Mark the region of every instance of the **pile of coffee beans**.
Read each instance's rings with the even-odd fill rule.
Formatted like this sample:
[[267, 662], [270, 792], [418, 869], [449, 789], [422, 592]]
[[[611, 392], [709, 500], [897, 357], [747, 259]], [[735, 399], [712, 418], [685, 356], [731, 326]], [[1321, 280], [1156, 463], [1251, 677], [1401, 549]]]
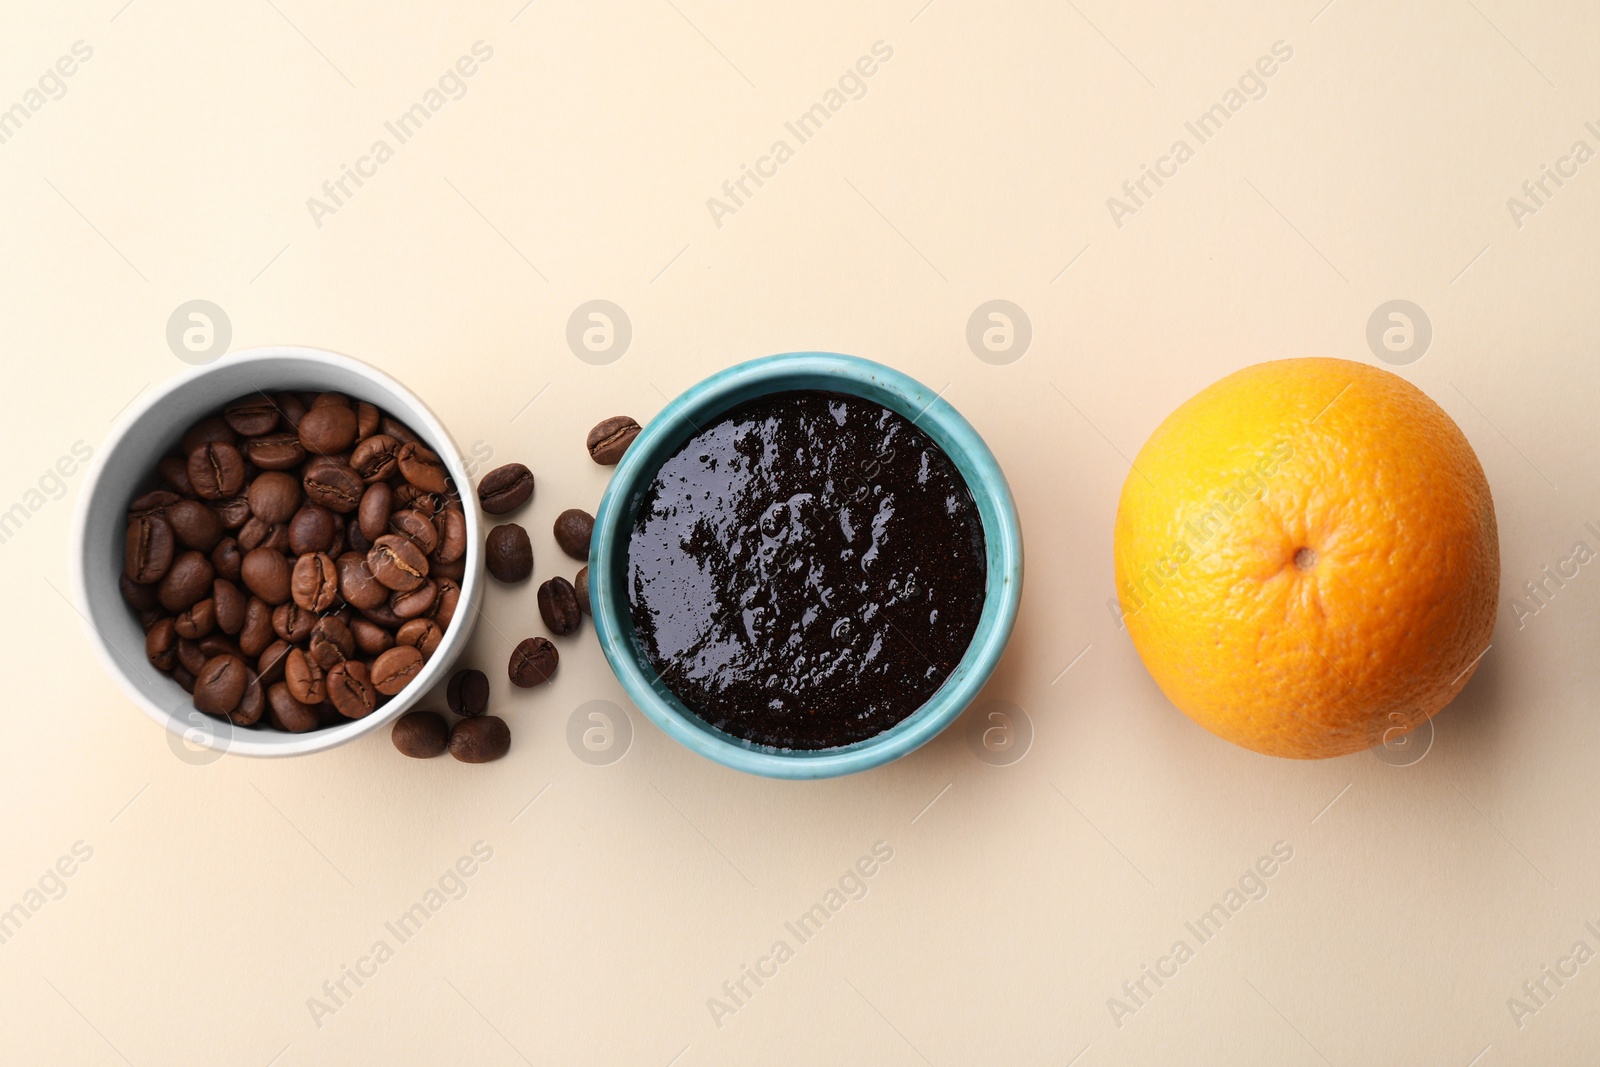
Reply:
[[243, 397], [187, 430], [176, 452], [159, 460], [151, 488], [129, 506], [121, 589], [144, 625], [148, 660], [192, 694], [196, 709], [243, 727], [265, 724], [296, 733], [364, 717], [406, 687], [436, 650], [456, 611], [467, 554], [465, 514], [439, 457], [410, 429], [369, 403], [333, 393], [284, 392]]
[[400, 717], [394, 725], [391, 736], [396, 748], [405, 755], [415, 758], [432, 758], [448, 750], [458, 761], [469, 763], [492, 762], [506, 755], [510, 746], [510, 732], [505, 720], [487, 714], [489, 687], [487, 676], [474, 668], [456, 671], [447, 686], [447, 701], [452, 711], [460, 717], [452, 729], [438, 712], [414, 711]]

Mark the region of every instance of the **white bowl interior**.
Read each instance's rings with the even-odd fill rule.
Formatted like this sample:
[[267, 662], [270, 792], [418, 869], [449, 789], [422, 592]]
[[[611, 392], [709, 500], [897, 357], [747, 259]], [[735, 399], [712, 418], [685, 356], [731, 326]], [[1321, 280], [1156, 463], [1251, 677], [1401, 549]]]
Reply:
[[[260, 348], [233, 355], [169, 381], [123, 418], [92, 467], [78, 508], [73, 561], [80, 605], [105, 666], [146, 713], [178, 736], [198, 736], [202, 744], [243, 755], [288, 756], [329, 748], [381, 727], [407, 710], [448, 671], [464, 645], [477, 614], [483, 579], [482, 534], [472, 485], [459, 452], [445, 428], [416, 396], [385, 374], [354, 359], [312, 348]], [[272, 392], [307, 390], [339, 392], [371, 403], [409, 426], [440, 456], [463, 499], [467, 530], [467, 564], [456, 614], [434, 655], [407, 688], [366, 718], [298, 735], [267, 728], [235, 728], [194, 711], [190, 694], [146, 661], [143, 628], [119, 591], [128, 504], [151, 483], [157, 460], [172, 451], [188, 428], [235, 399], [260, 390]]]

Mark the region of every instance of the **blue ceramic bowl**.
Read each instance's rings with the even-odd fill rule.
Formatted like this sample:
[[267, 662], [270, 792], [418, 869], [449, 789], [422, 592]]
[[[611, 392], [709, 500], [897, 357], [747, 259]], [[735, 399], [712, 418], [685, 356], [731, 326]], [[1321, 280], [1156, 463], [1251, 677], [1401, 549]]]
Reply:
[[[887, 763], [919, 748], [956, 719], [975, 697], [996, 666], [1012, 630], [1022, 587], [1022, 550], [1018, 518], [1006, 480], [980, 435], [946, 402], [912, 378], [874, 362], [834, 353], [792, 353], [761, 358], [729, 368], [691, 387], [656, 416], [630, 446], [615, 471], [597, 514], [589, 561], [589, 589], [594, 622], [604, 654], [632, 701], [664, 732], [693, 751], [734, 769], [776, 778], [813, 779], [854, 773]], [[731, 408], [762, 395], [799, 390], [823, 390], [860, 396], [916, 421], [957, 466], [978, 505], [987, 545], [987, 591], [976, 632], [963, 658], [941, 687], [918, 710], [885, 732], [847, 746], [811, 751], [780, 749], [756, 744], [720, 731], [698, 718], [661, 682], [636, 642], [629, 603], [629, 540], [638, 503], [662, 465], [692, 435]]]

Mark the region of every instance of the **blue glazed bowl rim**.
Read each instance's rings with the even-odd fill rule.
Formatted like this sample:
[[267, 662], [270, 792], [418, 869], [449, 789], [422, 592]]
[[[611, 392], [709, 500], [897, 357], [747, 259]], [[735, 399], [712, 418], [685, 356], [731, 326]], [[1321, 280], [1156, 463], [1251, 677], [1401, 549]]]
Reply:
[[[863, 358], [829, 352], [798, 352], [762, 357], [723, 370], [690, 387], [649, 422], [618, 463], [598, 510], [589, 557], [589, 588], [594, 624], [604, 655], [631, 700], [661, 730], [687, 748], [733, 769], [775, 778], [814, 779], [854, 773], [891, 762], [927, 743], [958, 717], [973, 700], [998, 663], [1013, 628], [1020, 600], [1022, 569], [1020, 526], [1011, 492], [997, 461], [974, 428], [934, 391], [899, 371]], [[628, 543], [636, 505], [662, 465], [688, 438], [729, 409], [762, 395], [800, 390], [824, 390], [863, 397], [915, 421], [954, 462], [977, 502], [987, 545], [986, 600], [972, 642], [950, 677], [918, 710], [887, 731], [851, 745], [817, 751], [783, 750], [753, 744], [715, 729], [696, 716], [661, 682], [634, 642], [626, 579]]]

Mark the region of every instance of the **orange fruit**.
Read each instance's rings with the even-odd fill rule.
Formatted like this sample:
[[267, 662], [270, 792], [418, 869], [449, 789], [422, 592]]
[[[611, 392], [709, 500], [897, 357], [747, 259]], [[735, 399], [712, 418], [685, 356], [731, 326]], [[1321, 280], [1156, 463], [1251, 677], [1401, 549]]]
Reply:
[[1363, 750], [1412, 729], [1447, 705], [1466, 685], [1491, 639], [1499, 584], [1499, 548], [1491, 491], [1473, 449], [1451, 418], [1421, 391], [1392, 372], [1342, 359], [1310, 358], [1263, 363], [1232, 374], [1203, 390], [1172, 413], [1144, 444], [1122, 489], [1114, 533], [1115, 576], [1124, 623], [1146, 667], [1170, 701], [1205, 728], [1243, 747], [1271, 755], [1314, 760]]

